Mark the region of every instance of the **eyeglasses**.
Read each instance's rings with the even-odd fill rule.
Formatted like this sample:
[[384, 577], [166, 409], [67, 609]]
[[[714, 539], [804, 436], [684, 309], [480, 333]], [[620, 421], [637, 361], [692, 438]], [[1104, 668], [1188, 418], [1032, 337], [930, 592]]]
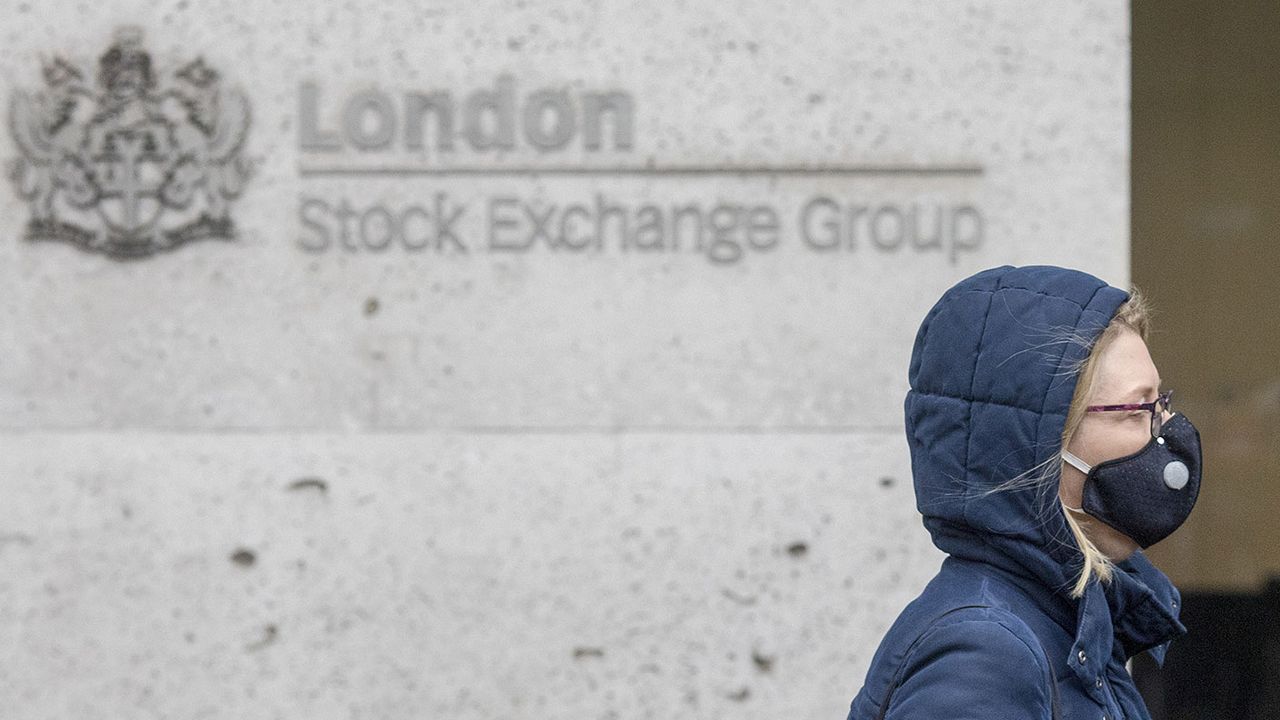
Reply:
[[1095, 405], [1086, 407], [1086, 412], [1125, 411], [1146, 410], [1151, 412], [1151, 434], [1153, 438], [1158, 438], [1163, 425], [1165, 412], [1171, 412], [1171, 398], [1172, 390], [1168, 390], [1160, 394], [1153, 402], [1110, 405]]

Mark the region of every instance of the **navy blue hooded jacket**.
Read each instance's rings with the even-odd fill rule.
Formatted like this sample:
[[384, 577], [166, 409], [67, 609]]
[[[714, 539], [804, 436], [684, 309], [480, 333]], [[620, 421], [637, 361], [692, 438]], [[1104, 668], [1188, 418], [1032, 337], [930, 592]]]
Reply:
[[[937, 575], [901, 613], [874, 654], [864, 684], [851, 703], [848, 720], [927, 720], [1134, 719], [1150, 717], [1125, 665], [1129, 657], [1147, 650], [1161, 666], [1170, 640], [1187, 632], [1178, 619], [1180, 594], [1140, 550], [1121, 563], [1110, 584], [1092, 578], [1082, 599], [1069, 597], [1084, 559], [1057, 501], [1057, 482], [1048, 487], [1025, 484], [982, 497], [981, 492], [1056, 457], [1076, 381], [1075, 368], [1129, 294], [1083, 272], [1048, 266], [1002, 267], [980, 272], [949, 289], [925, 317], [914, 341], [905, 413], [917, 507], [935, 545], [947, 554]], [[1063, 341], [1068, 333], [1085, 342]]]

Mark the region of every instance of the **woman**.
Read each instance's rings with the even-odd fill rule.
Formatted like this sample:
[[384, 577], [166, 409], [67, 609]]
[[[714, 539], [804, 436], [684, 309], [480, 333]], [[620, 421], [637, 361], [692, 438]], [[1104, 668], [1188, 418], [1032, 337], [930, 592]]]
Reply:
[[1184, 416], [1173, 413], [1145, 344], [1149, 322], [1144, 301], [1083, 272], [1050, 266], [1000, 267], [980, 272], [949, 289], [926, 316], [914, 340], [905, 410], [917, 506], [935, 545], [947, 554], [937, 575], [899, 615], [873, 657], [863, 686], [852, 702], [848, 720], [1099, 718], [1150, 718], [1125, 664], [1130, 657], [1147, 650], [1160, 665], [1171, 640], [1187, 632], [1178, 619], [1180, 593], [1140, 550], [1167, 536], [1185, 520], [1198, 494], [1201, 464], [1198, 432]]

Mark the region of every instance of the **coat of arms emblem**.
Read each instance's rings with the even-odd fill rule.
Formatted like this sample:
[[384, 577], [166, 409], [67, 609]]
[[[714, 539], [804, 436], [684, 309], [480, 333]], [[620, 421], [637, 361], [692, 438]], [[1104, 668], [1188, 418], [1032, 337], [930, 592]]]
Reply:
[[116, 31], [114, 42], [100, 58], [95, 73], [57, 56], [43, 67], [45, 85], [39, 92], [16, 92], [9, 106], [9, 129], [22, 155], [8, 169], [21, 197], [30, 203], [31, 216], [24, 236], [30, 241], [63, 241], [115, 259], [141, 258], [200, 239], [234, 240], [236, 230], [228, 213], [230, 201], [239, 196], [252, 171], [251, 163], [241, 156], [250, 122], [249, 102], [240, 91], [222, 86], [219, 74], [197, 58], [168, 75], [155, 72], [138, 28], [126, 27]]

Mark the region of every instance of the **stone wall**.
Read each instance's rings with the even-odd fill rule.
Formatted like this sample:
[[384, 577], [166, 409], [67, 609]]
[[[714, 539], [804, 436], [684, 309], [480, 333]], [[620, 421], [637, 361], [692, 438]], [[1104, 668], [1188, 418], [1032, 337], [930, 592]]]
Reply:
[[0, 3], [0, 97], [10, 118], [0, 144], [6, 171], [0, 198], [0, 702], [9, 717], [324, 718], [843, 718], [883, 631], [941, 561], [916, 514], [901, 414], [911, 342], [924, 312], [952, 282], [993, 264], [1077, 265], [1121, 286], [1128, 281], [1128, 5], [1110, 2], [537, 3], [285, 3], [179, 2], [20, 3]]

